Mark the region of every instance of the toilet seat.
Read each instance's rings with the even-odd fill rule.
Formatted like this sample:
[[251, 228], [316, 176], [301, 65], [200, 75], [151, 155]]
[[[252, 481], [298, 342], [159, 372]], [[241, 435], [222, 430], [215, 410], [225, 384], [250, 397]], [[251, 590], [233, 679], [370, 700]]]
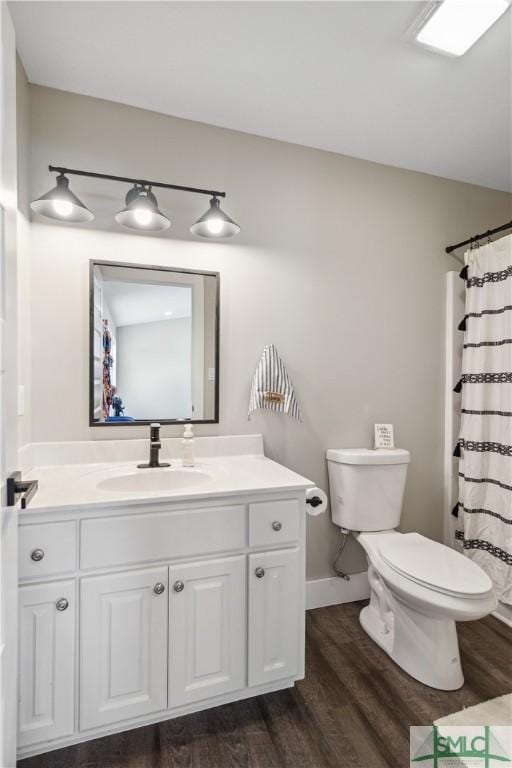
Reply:
[[394, 571], [406, 579], [438, 592], [456, 597], [480, 598], [492, 592], [492, 582], [486, 573], [473, 562], [460, 553], [442, 544], [415, 533], [407, 533], [393, 536], [383, 535], [378, 542], [378, 551], [383, 561]]

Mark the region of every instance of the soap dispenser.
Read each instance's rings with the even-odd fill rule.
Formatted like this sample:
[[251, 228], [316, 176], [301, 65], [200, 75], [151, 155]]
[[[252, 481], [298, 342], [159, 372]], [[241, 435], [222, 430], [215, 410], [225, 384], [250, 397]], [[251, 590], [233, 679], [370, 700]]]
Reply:
[[194, 458], [194, 438], [193, 427], [191, 423], [187, 423], [185, 426], [182, 442], [182, 463], [184, 467], [193, 467], [195, 463]]

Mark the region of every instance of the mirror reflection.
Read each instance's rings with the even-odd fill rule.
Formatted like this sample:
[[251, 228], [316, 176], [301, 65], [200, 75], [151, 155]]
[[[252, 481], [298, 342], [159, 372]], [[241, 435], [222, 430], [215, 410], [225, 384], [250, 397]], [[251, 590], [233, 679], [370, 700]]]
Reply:
[[147, 266], [93, 261], [91, 267], [90, 313], [91, 330], [90, 391], [90, 424], [95, 425], [161, 422], [165, 423], [188, 419], [194, 422], [218, 422], [218, 303], [219, 279], [217, 273], [205, 273]]

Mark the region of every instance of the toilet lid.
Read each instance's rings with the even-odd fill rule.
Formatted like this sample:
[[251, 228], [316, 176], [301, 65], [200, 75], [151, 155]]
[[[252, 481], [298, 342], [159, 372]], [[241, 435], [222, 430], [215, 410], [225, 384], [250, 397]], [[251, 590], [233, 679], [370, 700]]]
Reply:
[[407, 578], [439, 591], [450, 594], [478, 597], [487, 593], [492, 589], [492, 582], [486, 573], [476, 564], [463, 555], [448, 547], [415, 533], [408, 533], [383, 538], [378, 547], [383, 560], [394, 570]]

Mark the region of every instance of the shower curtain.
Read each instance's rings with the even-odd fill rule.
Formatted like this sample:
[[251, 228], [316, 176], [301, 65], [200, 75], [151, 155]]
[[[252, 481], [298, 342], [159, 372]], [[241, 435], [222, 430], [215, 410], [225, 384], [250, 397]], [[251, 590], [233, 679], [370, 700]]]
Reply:
[[468, 251], [465, 255], [466, 269], [460, 274], [466, 278], [466, 300], [465, 317], [461, 325], [465, 331], [464, 338], [461, 380], [456, 388], [462, 387], [461, 429], [455, 455], [460, 456], [457, 540], [464, 553], [480, 565], [492, 579], [498, 599], [512, 605], [512, 234], [499, 240]]

